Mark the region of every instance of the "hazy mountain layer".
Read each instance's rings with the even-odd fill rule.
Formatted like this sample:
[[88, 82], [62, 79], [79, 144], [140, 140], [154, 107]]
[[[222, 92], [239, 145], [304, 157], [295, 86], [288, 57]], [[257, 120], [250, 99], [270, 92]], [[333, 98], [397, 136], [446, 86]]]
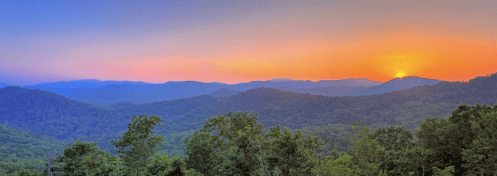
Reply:
[[234, 95], [241, 92], [241, 91], [234, 90], [223, 88], [220, 89], [212, 93], [209, 94], [216, 97], [226, 97]]
[[324, 87], [308, 88], [302, 89], [285, 87], [277, 88], [276, 89], [284, 91], [294, 92], [301, 93], [307, 93], [315, 95], [332, 96], [344, 96], [352, 92], [354, 92], [360, 90], [364, 90], [370, 87], [362, 86], [344, 86], [342, 87]]
[[164, 126], [156, 129], [160, 133], [168, 133], [195, 130], [200, 128], [202, 122], [210, 117], [224, 114], [230, 111], [247, 111], [259, 114], [259, 120], [267, 127], [278, 125], [287, 126], [294, 129], [309, 126], [320, 126], [330, 124], [348, 124], [360, 118], [368, 125], [379, 126], [394, 124], [407, 126], [413, 128], [427, 117], [439, 116], [444, 117], [460, 104], [482, 104], [493, 105], [497, 103], [497, 75], [476, 78], [467, 83], [455, 82], [444, 82], [434, 85], [426, 85], [379, 95], [350, 97], [330, 97], [281, 91], [271, 88], [262, 88], [245, 91], [229, 97], [218, 98], [208, 95], [200, 96], [184, 99], [136, 105], [127, 103], [104, 107], [99, 107], [79, 102], [48, 92], [17, 87], [7, 87], [0, 89], [0, 123], [53, 136], [62, 139], [113, 133], [118, 133], [126, 129], [126, 125], [130, 122], [131, 115], [156, 115], [164, 119]]
[[402, 78], [397, 78], [389, 81], [380, 85], [370, 87], [366, 89], [345, 93], [344, 96], [352, 96], [371, 95], [375, 95], [394, 91], [408, 89], [417, 86], [432, 85], [440, 83], [442, 81], [437, 80], [424, 78], [414, 77], [406, 77]]
[[0, 83], [0, 88], [6, 87], [10, 85], [5, 83]]
[[287, 87], [300, 89], [305, 88], [331, 87], [354, 86], [362, 86], [368, 87], [378, 85], [382, 83], [365, 79], [345, 79], [343, 80], [327, 80], [314, 82], [310, 81], [291, 80], [277, 81], [254, 81], [246, 83], [233, 84], [215, 83], [206, 83], [193, 81], [169, 82], [161, 84], [152, 84], [140, 82], [113, 81], [82, 80], [66, 82], [47, 83], [29, 86], [25, 86], [26, 88], [43, 90], [52, 92], [76, 100], [96, 105], [104, 106], [119, 103], [146, 103], [185, 98], [212, 93], [221, 89], [228, 89], [238, 91], [244, 91], [264, 87], [270, 87], [274, 88]]

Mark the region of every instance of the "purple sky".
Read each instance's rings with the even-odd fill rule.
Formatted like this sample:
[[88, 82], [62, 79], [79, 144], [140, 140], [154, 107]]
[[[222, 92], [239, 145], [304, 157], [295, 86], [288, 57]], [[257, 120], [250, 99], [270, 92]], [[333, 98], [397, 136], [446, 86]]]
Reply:
[[330, 1], [324, 0], [288, 1], [261, 0], [234, 1], [222, 0], [188, 1], [184, 0], [170, 1], [40, 1], [24, 1], [2, 0], [0, 6], [0, 82], [19, 85], [80, 79], [123, 80], [159, 83], [170, 81], [192, 80], [208, 82], [214, 81], [232, 83], [282, 78], [314, 80], [359, 77], [380, 81], [392, 80], [399, 71], [405, 72], [407, 76], [417, 76], [452, 81], [466, 81], [477, 76], [497, 72], [497, 1], [493, 0], [406, 0], [402, 1], [364, 0]]

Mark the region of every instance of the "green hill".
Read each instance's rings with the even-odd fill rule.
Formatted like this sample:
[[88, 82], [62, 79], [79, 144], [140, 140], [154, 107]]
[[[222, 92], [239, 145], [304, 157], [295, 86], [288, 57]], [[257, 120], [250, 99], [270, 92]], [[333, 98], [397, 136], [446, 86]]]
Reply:
[[[262, 88], [249, 90], [229, 97], [214, 97], [206, 95], [183, 99], [144, 104], [121, 104], [105, 107], [99, 107], [79, 102], [48, 92], [17, 87], [7, 87], [0, 89], [0, 123], [15, 127], [58, 138], [73, 140], [78, 138], [91, 141], [104, 141], [98, 145], [104, 148], [113, 148], [109, 141], [115, 139], [122, 134], [130, 120], [132, 115], [156, 115], [163, 119], [163, 126], [153, 129], [157, 134], [173, 136], [183, 132], [199, 129], [204, 121], [211, 117], [230, 112], [247, 111], [259, 114], [259, 120], [266, 128], [277, 125], [286, 126], [292, 129], [308, 128], [309, 133], [322, 130], [326, 131], [325, 126], [335, 124], [342, 124], [349, 125], [358, 119], [374, 128], [384, 127], [392, 125], [405, 125], [408, 129], [413, 130], [428, 117], [447, 117], [459, 104], [484, 104], [492, 106], [497, 103], [497, 74], [487, 77], [479, 77], [466, 82], [444, 82], [434, 85], [419, 86], [404, 90], [396, 91], [379, 95], [348, 97], [327, 97], [323, 96], [280, 91], [272, 88]], [[189, 135], [179, 135], [180, 137], [170, 137], [173, 142], [168, 149], [181, 148], [182, 142], [178, 139]]]
[[10, 173], [24, 169], [41, 169], [45, 167], [44, 164], [51, 150], [53, 158], [63, 155], [63, 150], [67, 147], [71, 146], [72, 142], [68, 141], [61, 141], [51, 137], [20, 129], [7, 126], [7, 125], [0, 124], [0, 170]]
[[121, 114], [116, 111], [95, 106], [69, 99], [54, 93], [39, 90], [35, 90], [11, 86], [0, 89], [0, 123], [54, 137], [58, 139], [64, 139], [75, 138], [79, 136], [85, 136], [98, 135], [106, 133], [113, 133], [117, 130], [125, 129], [131, 115], [126, 115]]

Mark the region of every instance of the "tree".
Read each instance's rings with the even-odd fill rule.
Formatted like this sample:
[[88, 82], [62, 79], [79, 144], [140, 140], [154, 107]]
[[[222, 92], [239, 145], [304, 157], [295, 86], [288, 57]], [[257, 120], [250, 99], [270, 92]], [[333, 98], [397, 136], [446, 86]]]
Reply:
[[119, 140], [114, 140], [110, 142], [118, 148], [118, 153], [124, 155], [120, 155], [124, 162], [125, 167], [126, 166], [125, 171], [127, 175], [136, 175], [140, 172], [145, 172], [144, 170], [147, 162], [146, 162], [149, 157], [155, 153], [155, 149], [162, 141], [162, 136], [153, 135], [152, 129], [157, 125], [161, 125], [162, 119], [153, 115], [148, 118], [144, 115], [140, 115], [139, 117], [133, 116], [132, 121], [128, 126], [128, 131], [126, 131], [122, 137], [119, 137]]
[[279, 127], [270, 128], [268, 134], [265, 135], [263, 126], [257, 120], [257, 114], [250, 114], [246, 112], [241, 112], [235, 113], [229, 112], [228, 114], [211, 118], [207, 122], [203, 123], [203, 127], [195, 133], [191, 139], [186, 138], [185, 143], [187, 150], [187, 157], [185, 160], [188, 168], [194, 169], [208, 176], [213, 175], [242, 175], [246, 176], [259, 175], [277, 175], [281, 172], [287, 175], [312, 175], [313, 169], [315, 165], [316, 152], [323, 143], [316, 138], [311, 136], [305, 137], [299, 130], [294, 134], [287, 129], [282, 133]]
[[354, 173], [354, 175], [362, 175], [366, 176], [373, 175], [378, 175], [380, 172], [381, 174], [379, 166], [381, 165], [381, 155], [384, 155], [385, 151], [380, 146], [379, 142], [372, 138], [372, 134], [367, 126], [361, 126], [360, 120], [356, 121], [358, 122], [353, 123], [354, 127], [355, 136], [351, 140], [352, 148], [346, 153], [353, 157], [352, 159], [354, 163], [358, 168]]
[[261, 176], [281, 176], [282, 174], [281, 170], [276, 166], [273, 167], [269, 166], [268, 158], [267, 156], [263, 156], [266, 158], [261, 158], [259, 155], [259, 160], [260, 166], [258, 167], [256, 175]]
[[64, 163], [62, 168], [64, 173], [63, 175], [110, 175], [112, 168], [108, 163], [108, 161], [115, 157], [112, 157], [107, 152], [103, 151], [98, 148], [97, 143], [91, 143], [83, 142], [78, 140], [71, 147], [64, 150], [64, 155], [57, 158], [57, 160]]
[[[419, 140], [418, 143], [427, 149], [433, 151], [433, 155], [427, 158], [431, 169], [434, 165], [438, 168], [445, 168], [454, 165], [455, 175], [465, 175], [475, 171], [470, 168], [473, 165], [480, 162], [479, 156], [491, 156], [491, 154], [482, 154], [486, 151], [482, 150], [478, 151], [480, 147], [478, 134], [482, 134], [483, 138], [491, 139], [491, 137], [485, 134], [493, 134], [492, 131], [480, 130], [478, 128], [485, 129], [485, 125], [477, 125], [484, 123], [484, 115], [497, 110], [497, 105], [493, 108], [483, 105], [478, 104], [474, 106], [460, 105], [456, 110], [452, 111], [452, 115], [446, 120], [443, 119], [439, 120], [436, 118], [428, 119], [420, 125], [420, 130], [416, 132], [416, 135]], [[486, 118], [488, 119], [485, 123], [493, 124], [491, 118]], [[466, 156], [464, 156], [464, 151], [466, 151]], [[491, 165], [492, 163], [487, 163]]]
[[198, 176], [201, 174], [191, 169], [186, 171], [184, 159], [178, 156], [172, 157], [172, 158], [165, 154], [160, 152], [156, 152], [152, 158], [148, 160], [146, 168], [147, 168], [147, 174], [145, 175], [154, 175], [177, 176]]
[[413, 156], [418, 159], [423, 159], [421, 160], [416, 160], [420, 162], [418, 163], [423, 163], [423, 172], [426, 172], [428, 176], [433, 174], [432, 167], [436, 166], [442, 168], [447, 167], [446, 161], [443, 155], [451, 153], [444, 153], [443, 148], [445, 148], [443, 140], [449, 124], [448, 120], [442, 119], [438, 120], [438, 116], [434, 118], [427, 118], [425, 122], [421, 124], [419, 129], [416, 133], [416, 137], [419, 139], [416, 143], [416, 146], [419, 147], [416, 151], [416, 155], [420, 157]]
[[[42, 173], [42, 172], [32, 170], [28, 170], [22, 169], [22, 170], [17, 172], [15, 175], [18, 176], [44, 176], [47, 175]], [[1, 172], [0, 170], [0, 176], [3, 176]]]
[[320, 148], [324, 143], [316, 137], [308, 136], [307, 137], [302, 134], [300, 130], [296, 130], [295, 135], [286, 128], [284, 128], [282, 134], [279, 126], [269, 128], [269, 134], [266, 136], [272, 139], [270, 146], [270, 150], [268, 154], [276, 157], [278, 161], [276, 165], [280, 168], [285, 175], [311, 175], [313, 168], [317, 165], [315, 160], [317, 156], [316, 151], [321, 152]]
[[451, 166], [447, 167], [443, 170], [439, 169], [438, 167], [434, 166], [433, 169], [434, 173], [433, 176], [452, 176], [452, 172], [453, 173], [455, 172], [454, 167], [455, 166]]
[[411, 132], [407, 130], [403, 127], [397, 127], [391, 126], [388, 128], [382, 128], [377, 130], [372, 134], [372, 138], [378, 141], [380, 146], [385, 150], [385, 155], [381, 155], [381, 163], [380, 168], [385, 169], [392, 174], [407, 174], [407, 170], [409, 166], [407, 155], [406, 151], [413, 145], [413, 136]]
[[467, 162], [462, 166], [468, 169], [468, 173], [480, 175], [493, 175], [497, 174], [497, 113], [494, 108], [494, 111], [489, 113], [481, 112], [482, 119], [479, 121], [473, 121], [471, 128], [475, 134], [475, 138], [472, 142], [469, 149], [464, 149], [462, 153], [463, 157], [463, 160]]
[[348, 154], [345, 154], [335, 159], [330, 158], [329, 156], [325, 161], [324, 165], [320, 168], [319, 175], [334, 176], [352, 176], [354, 175], [354, 171], [358, 170], [357, 165], [355, 165], [352, 161], [352, 156]]
[[[407, 150], [406, 153], [411, 165], [410, 170], [417, 175], [420, 173], [424, 176], [426, 172], [425, 169], [428, 168], [429, 162], [429, 156], [432, 156], [433, 152], [431, 150], [427, 149], [422, 146], [418, 145], [414, 145], [412, 148]], [[421, 169], [418, 173], [419, 168], [421, 168]]]
[[187, 168], [191, 168], [196, 170], [204, 175], [209, 176], [212, 174], [212, 168], [217, 165], [221, 162], [223, 162], [216, 158], [217, 152], [216, 148], [215, 148], [212, 135], [208, 133], [196, 131], [191, 139], [187, 138], [185, 140], [186, 151], [187, 157], [185, 161], [187, 166]]
[[187, 168], [192, 168], [208, 176], [222, 174], [233, 174], [237, 173], [241, 175], [250, 175], [255, 173], [260, 164], [258, 156], [263, 156], [262, 143], [263, 126], [257, 120], [257, 115], [244, 112], [234, 113], [230, 112], [227, 114], [215, 117], [209, 118], [207, 122], [203, 123], [203, 127], [195, 133], [192, 139], [185, 139], [185, 143], [187, 156], [186, 160]]

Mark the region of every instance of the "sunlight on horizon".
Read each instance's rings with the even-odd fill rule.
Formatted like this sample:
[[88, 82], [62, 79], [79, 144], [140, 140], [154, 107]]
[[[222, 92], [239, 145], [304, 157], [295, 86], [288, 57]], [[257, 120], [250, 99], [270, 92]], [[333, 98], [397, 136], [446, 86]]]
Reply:
[[400, 71], [395, 75], [399, 78], [401, 78], [405, 76], [405, 74], [402, 70]]

